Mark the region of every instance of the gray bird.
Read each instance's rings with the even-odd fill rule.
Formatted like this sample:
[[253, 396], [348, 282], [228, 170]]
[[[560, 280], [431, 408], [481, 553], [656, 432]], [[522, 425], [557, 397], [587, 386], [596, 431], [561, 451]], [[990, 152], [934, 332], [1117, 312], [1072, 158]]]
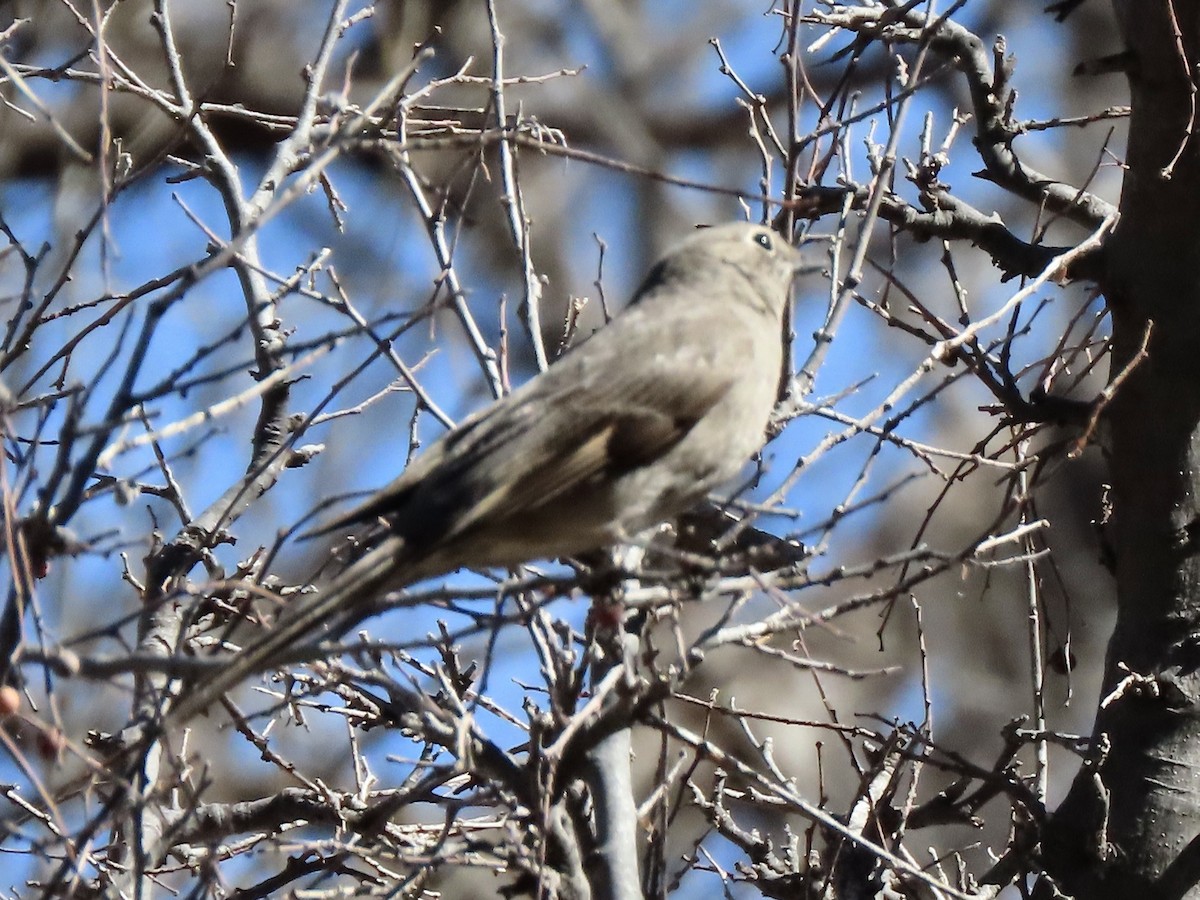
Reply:
[[713, 489], [732, 478], [761, 446], [780, 383], [783, 354], [782, 319], [802, 256], [782, 237], [765, 226], [737, 223], [699, 230], [654, 265], [626, 310], [519, 389], [472, 416], [431, 445], [397, 479], [319, 533], [368, 524], [367, 550], [314, 598], [289, 611], [274, 628], [231, 658], [228, 666], [186, 692], [168, 715], [178, 723], [197, 713], [249, 675], [269, 668], [296, 643], [314, 639], [326, 625], [331, 637], [355, 626], [367, 602], [386, 586], [401, 586], [463, 567], [515, 567], [532, 559], [565, 557], [619, 543], [692, 507]]

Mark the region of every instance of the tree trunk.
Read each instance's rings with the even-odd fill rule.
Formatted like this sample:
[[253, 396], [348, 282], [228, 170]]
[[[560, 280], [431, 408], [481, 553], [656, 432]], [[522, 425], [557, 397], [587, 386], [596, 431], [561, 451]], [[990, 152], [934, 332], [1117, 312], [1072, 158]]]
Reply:
[[1200, 55], [1200, 1], [1113, 0], [1128, 48], [1132, 111], [1120, 221], [1107, 244], [1104, 289], [1113, 320], [1112, 380], [1120, 382], [1107, 413], [1113, 508], [1107, 532], [1115, 562], [1119, 605], [1116, 627], [1109, 646], [1091, 764], [1085, 765], [1058, 811], [1047, 841], [1047, 866], [1067, 893], [1090, 900], [1199, 897], [1200, 863], [1200, 714], [1200, 503], [1200, 156], [1197, 144], [1196, 70]]

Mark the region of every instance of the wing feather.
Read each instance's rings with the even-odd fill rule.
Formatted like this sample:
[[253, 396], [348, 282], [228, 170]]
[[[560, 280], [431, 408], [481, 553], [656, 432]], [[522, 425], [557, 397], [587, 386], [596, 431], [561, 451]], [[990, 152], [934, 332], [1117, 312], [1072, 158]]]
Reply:
[[[728, 393], [737, 377], [736, 365], [697, 365], [697, 360], [679, 360], [680, 349], [665, 348], [656, 357], [631, 365], [623, 357], [626, 337], [638, 328], [641, 310], [634, 308], [599, 332], [556, 364], [512, 394], [470, 418], [415, 459], [404, 473], [363, 505], [345, 514], [313, 534], [384, 520], [390, 532], [400, 534], [414, 550], [462, 533], [495, 516], [514, 517], [552, 502], [569, 502], [595, 485], [655, 461], [670, 450]], [[712, 352], [743, 355], [748, 349], [726, 330]]]

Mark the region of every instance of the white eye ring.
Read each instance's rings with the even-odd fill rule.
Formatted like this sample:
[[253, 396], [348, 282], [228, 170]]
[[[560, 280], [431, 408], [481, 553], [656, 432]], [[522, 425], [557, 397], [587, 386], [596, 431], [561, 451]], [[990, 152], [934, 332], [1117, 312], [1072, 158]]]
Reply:
[[759, 246], [768, 251], [773, 251], [773, 243], [772, 239], [768, 234], [762, 233], [757, 233], [754, 239]]

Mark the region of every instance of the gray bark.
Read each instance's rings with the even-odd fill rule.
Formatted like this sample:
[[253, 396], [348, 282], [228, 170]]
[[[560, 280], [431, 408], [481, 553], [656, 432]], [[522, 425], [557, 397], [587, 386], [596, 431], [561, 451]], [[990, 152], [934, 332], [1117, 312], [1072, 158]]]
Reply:
[[1114, 511], [1108, 528], [1118, 588], [1118, 617], [1107, 655], [1102, 703], [1095, 726], [1092, 764], [1084, 767], [1055, 817], [1046, 845], [1047, 861], [1062, 890], [1088, 900], [1200, 897], [1200, 860], [1195, 843], [1200, 831], [1200, 706], [1200, 504], [1200, 205], [1200, 163], [1195, 136], [1195, 64], [1200, 52], [1200, 3], [1190, 0], [1165, 4], [1114, 0], [1119, 24], [1129, 48], [1132, 115], [1120, 221], [1106, 247], [1106, 269], [1102, 285], [1113, 319], [1112, 379], [1125, 376], [1108, 411]]

